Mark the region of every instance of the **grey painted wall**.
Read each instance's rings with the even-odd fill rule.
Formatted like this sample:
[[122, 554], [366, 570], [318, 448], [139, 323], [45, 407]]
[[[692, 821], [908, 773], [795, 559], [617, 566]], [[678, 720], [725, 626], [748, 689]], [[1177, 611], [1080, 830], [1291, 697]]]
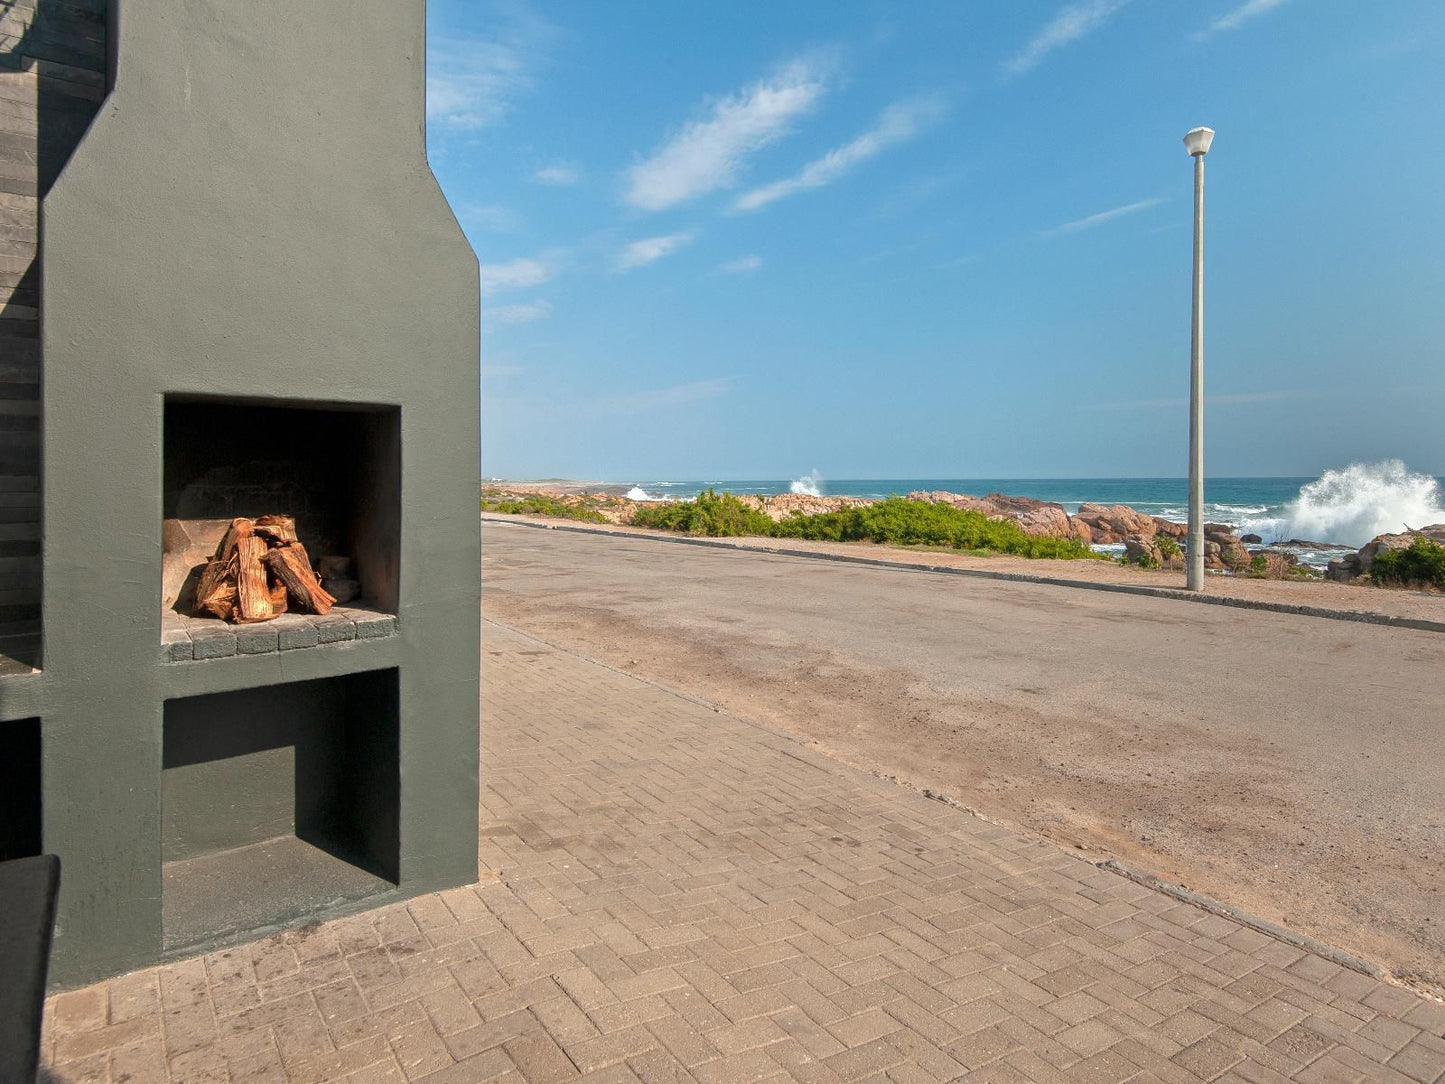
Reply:
[[[43, 202], [44, 512], [43, 672], [0, 689], [0, 711], [41, 716], [44, 747], [44, 841], [65, 863], [53, 974], [65, 986], [150, 963], [161, 953], [163, 701], [169, 698], [396, 667], [400, 685], [400, 869], [395, 898], [475, 880], [477, 846], [478, 564], [478, 310], [476, 261], [429, 170], [424, 149], [423, 0], [188, 0], [183, 4], [118, 0], [114, 89], [78, 150]], [[398, 636], [284, 655], [163, 665], [160, 661], [162, 410], [167, 393], [399, 405], [402, 440]]]

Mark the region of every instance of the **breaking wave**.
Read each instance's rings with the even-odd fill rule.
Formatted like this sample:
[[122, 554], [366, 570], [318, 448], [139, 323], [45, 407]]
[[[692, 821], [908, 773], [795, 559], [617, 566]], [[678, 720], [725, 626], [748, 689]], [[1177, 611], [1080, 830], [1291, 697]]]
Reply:
[[651, 495], [640, 487], [634, 486], [625, 495], [627, 499], [640, 502], [654, 502], [667, 500], [669, 498]]
[[791, 494], [805, 495], [817, 497], [822, 495], [822, 478], [816, 469], [805, 476], [791, 481], [790, 490]]
[[1396, 459], [1370, 464], [1354, 464], [1342, 469], [1325, 471], [1320, 478], [1303, 486], [1297, 498], [1287, 503], [1278, 516], [1243, 517], [1240, 529], [1259, 534], [1267, 540], [1295, 538], [1358, 548], [1378, 535], [1445, 522], [1445, 497], [1436, 478], [1409, 470], [1401, 460]]

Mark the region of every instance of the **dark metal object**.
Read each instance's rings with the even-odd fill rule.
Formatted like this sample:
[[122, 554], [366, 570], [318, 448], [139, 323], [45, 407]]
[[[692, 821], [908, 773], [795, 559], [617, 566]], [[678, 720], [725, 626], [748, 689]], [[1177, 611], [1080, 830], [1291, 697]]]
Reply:
[[60, 860], [52, 854], [0, 862], [0, 1084], [32, 1084], [37, 1074], [49, 959], [60, 880]]

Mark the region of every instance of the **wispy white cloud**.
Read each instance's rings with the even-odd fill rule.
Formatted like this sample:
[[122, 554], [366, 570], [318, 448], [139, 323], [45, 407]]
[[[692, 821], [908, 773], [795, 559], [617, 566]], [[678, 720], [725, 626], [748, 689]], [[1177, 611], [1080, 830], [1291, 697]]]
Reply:
[[1218, 33], [1230, 31], [1283, 5], [1288, 0], [1246, 0], [1242, 4], [1216, 19], [1203, 30], [1198, 32], [1194, 36], [1196, 40], [1204, 40]]
[[1151, 198], [1107, 210], [1048, 229], [1039, 231], [1041, 236], [1050, 237], [1086, 230], [1103, 224], [1118, 218], [1145, 210], [1165, 202], [1163, 198]]
[[705, 116], [686, 125], [651, 157], [632, 166], [627, 173], [626, 201], [639, 209], [654, 211], [672, 207], [732, 183], [745, 158], [788, 133], [796, 120], [810, 111], [825, 92], [826, 65], [815, 57], [793, 61], [768, 78], [711, 104]]
[[430, 122], [447, 130], [479, 130], [498, 121], [511, 109], [517, 99], [534, 88], [536, 70], [545, 62], [546, 54], [556, 33], [552, 26], [520, 3], [498, 5], [495, 11], [495, 32], [488, 36], [448, 34], [444, 27], [429, 38], [427, 64], [427, 115]]
[[617, 272], [624, 272], [648, 265], [670, 254], [693, 240], [694, 234], [686, 231], [672, 234], [657, 236], [636, 241], [626, 245], [617, 258], [614, 267]]
[[885, 111], [874, 126], [848, 143], [836, 148], [810, 163], [794, 176], [752, 189], [736, 200], [735, 209], [742, 211], [757, 210], [779, 199], [831, 183], [859, 164], [873, 158], [884, 150], [913, 138], [942, 115], [944, 105], [937, 97], [892, 105]]
[[753, 253], [745, 256], [722, 263], [717, 268], [718, 272], [724, 274], [740, 274], [755, 271], [761, 268], [764, 263], [763, 258]]
[[494, 323], [505, 324], [524, 324], [547, 318], [552, 312], [551, 304], [544, 299], [531, 302], [497, 306], [484, 309], [483, 315]]
[[1019, 53], [1005, 62], [1003, 67], [1008, 76], [1019, 76], [1036, 67], [1048, 54], [1081, 38], [1099, 27], [1128, 2], [1128, 0], [1082, 0], [1062, 8], [1025, 46]]
[[902, 183], [880, 202], [875, 211], [869, 216], [869, 220], [886, 220], [899, 217], [932, 200], [960, 183], [971, 171], [966, 167], [954, 167], [946, 170], [914, 177]]
[[574, 166], [563, 163], [557, 163], [538, 169], [534, 175], [534, 180], [543, 184], [555, 186], [569, 186], [577, 183], [580, 175]]
[[589, 403], [589, 411], [612, 414], [621, 413], [636, 413], [679, 406], [715, 398], [726, 394], [731, 388], [731, 378], [716, 378], [675, 385], [667, 388], [642, 390], [600, 397]]
[[493, 293], [505, 290], [531, 287], [543, 284], [552, 278], [554, 269], [541, 259], [533, 258], [519, 258], [506, 262], [480, 265], [480, 280], [482, 293]]

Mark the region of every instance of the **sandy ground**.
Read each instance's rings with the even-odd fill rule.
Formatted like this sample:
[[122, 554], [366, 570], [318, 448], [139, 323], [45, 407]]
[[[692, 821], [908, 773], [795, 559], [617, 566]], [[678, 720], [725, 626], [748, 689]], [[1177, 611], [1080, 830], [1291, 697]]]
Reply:
[[[483, 527], [484, 612], [489, 617], [798, 735], [848, 762], [943, 794], [987, 816], [1103, 857], [1115, 857], [1387, 965], [1400, 977], [1441, 993], [1445, 985], [1445, 634], [1052, 586], [994, 581], [661, 543], [642, 537], [567, 533], [486, 521]], [[1442, 600], [1360, 589], [1373, 606], [1398, 598], [1441, 620]], [[1325, 591], [1342, 600], [1340, 587], [1249, 583], [1249, 589]]]

